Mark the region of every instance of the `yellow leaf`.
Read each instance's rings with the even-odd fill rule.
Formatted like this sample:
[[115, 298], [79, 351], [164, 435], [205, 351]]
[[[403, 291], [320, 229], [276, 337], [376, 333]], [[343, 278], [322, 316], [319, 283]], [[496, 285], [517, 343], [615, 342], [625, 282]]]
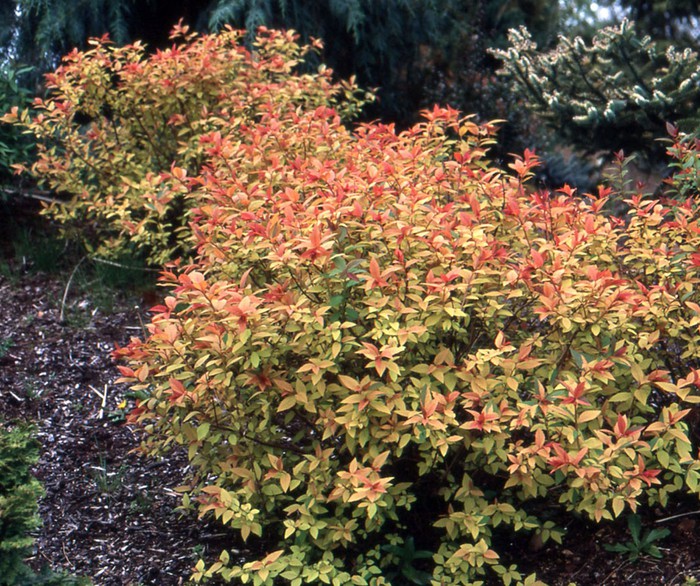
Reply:
[[615, 497], [612, 502], [612, 507], [615, 517], [619, 517], [624, 509], [625, 505], [623, 497]]
[[272, 563], [276, 561], [284, 552], [284, 550], [277, 550], [265, 556], [262, 561], [263, 565], [267, 565]]
[[290, 474], [286, 472], [282, 472], [279, 479], [281, 488], [284, 492], [288, 492], [291, 481], [291, 476]]
[[578, 423], [585, 423], [593, 420], [600, 416], [601, 411], [596, 409], [594, 410], [589, 410], [585, 411], [579, 415], [578, 419]]
[[277, 412], [282, 412], [290, 409], [296, 405], [296, 399], [295, 395], [290, 395], [283, 399], [280, 403], [278, 407]]
[[386, 460], [390, 453], [390, 451], [388, 450], [383, 452], [374, 458], [372, 462], [372, 469], [379, 470], [383, 466]]

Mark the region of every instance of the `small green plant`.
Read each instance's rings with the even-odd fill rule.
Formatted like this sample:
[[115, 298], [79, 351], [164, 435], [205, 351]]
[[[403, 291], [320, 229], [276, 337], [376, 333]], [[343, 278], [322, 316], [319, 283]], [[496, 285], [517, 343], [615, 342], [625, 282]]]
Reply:
[[4, 337], [0, 339], [0, 359], [4, 358], [10, 350], [14, 345], [14, 340], [10, 337]]
[[40, 397], [41, 393], [40, 388], [37, 384], [37, 380], [32, 379], [25, 382], [23, 386], [23, 395], [26, 400], [32, 401]]
[[663, 555], [655, 543], [667, 537], [671, 532], [668, 528], [652, 529], [642, 533], [642, 526], [640, 517], [636, 514], [632, 514], [627, 517], [628, 528], [632, 539], [624, 543], [608, 544], [604, 545], [605, 550], [628, 555], [629, 561], [637, 561], [642, 555], [647, 555], [661, 559]]
[[93, 583], [88, 578], [82, 577], [77, 577], [64, 573], [57, 573], [52, 571], [48, 568], [44, 568], [40, 573], [27, 577], [25, 581], [21, 582], [21, 586], [92, 586]]
[[136, 515], [146, 513], [152, 509], [153, 505], [153, 500], [149, 493], [144, 491], [136, 494], [134, 498], [131, 502], [129, 506], [130, 512]]
[[206, 550], [205, 546], [203, 544], [199, 543], [194, 545], [191, 549], [192, 555], [193, 558], [197, 559], [201, 559], [205, 556]]
[[100, 454], [99, 462], [99, 466], [92, 466], [92, 477], [95, 483], [97, 490], [102, 494], [109, 495], [114, 493], [122, 486], [124, 475], [126, 471], [126, 466], [121, 466], [115, 471], [110, 471], [105, 456]]
[[383, 551], [392, 558], [397, 568], [393, 574], [389, 574], [389, 578], [394, 580], [398, 583], [406, 581], [411, 584], [421, 585], [428, 585], [431, 581], [431, 573], [420, 570], [415, 567], [414, 563], [420, 560], [430, 560], [433, 556], [432, 552], [425, 550], [417, 550], [415, 546], [414, 537], [408, 537], [404, 543], [391, 544], [387, 544], [382, 547]]

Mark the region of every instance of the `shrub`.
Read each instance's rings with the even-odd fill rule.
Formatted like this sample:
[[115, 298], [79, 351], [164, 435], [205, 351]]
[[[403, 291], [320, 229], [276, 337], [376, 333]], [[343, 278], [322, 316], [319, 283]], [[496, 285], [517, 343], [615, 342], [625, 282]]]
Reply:
[[186, 225], [187, 203], [178, 191], [164, 188], [163, 183], [174, 165], [180, 174], [174, 179], [184, 181], [187, 174], [196, 174], [203, 159], [199, 137], [222, 127], [229, 133], [257, 121], [265, 109], [312, 108], [322, 104], [336, 107], [348, 118], [355, 114], [366, 98], [352, 82], [333, 82], [331, 70], [321, 68], [314, 74], [295, 74], [307, 54], [319, 49], [321, 44], [299, 45], [293, 32], [260, 31], [252, 53], [241, 45], [245, 32], [227, 29], [217, 35], [196, 36], [180, 25], [173, 32], [174, 46], [149, 56], [141, 43], [115, 48], [106, 37], [90, 41], [91, 48], [83, 52], [75, 50], [65, 57], [56, 72], [47, 76], [49, 98], [34, 100], [35, 115], [15, 108], [3, 121], [18, 124], [37, 139], [38, 161], [24, 170], [55, 191], [70, 196], [70, 202], [50, 205], [45, 212], [68, 227], [77, 226], [90, 250], [100, 257], [138, 255], [157, 265], [184, 253], [179, 229]]
[[302, 113], [266, 112], [257, 123], [229, 136], [218, 132], [203, 137], [209, 159], [198, 176], [184, 181], [194, 203], [192, 227], [197, 253], [194, 264], [163, 274], [172, 292], [154, 312], [148, 338], [118, 349], [123, 380], [145, 395], [129, 418], [147, 432], [144, 449], [155, 456], [179, 444], [187, 449], [196, 474], [183, 490], [183, 502], [237, 530], [248, 546], [235, 543], [213, 565], [197, 564], [195, 581], [214, 575], [255, 584], [290, 583], [387, 584], [392, 576], [432, 574], [432, 584], [478, 584], [497, 575], [506, 583], [536, 580], [522, 575], [504, 547], [514, 533], [539, 533], [543, 541], [562, 539], [556, 522], [573, 513], [601, 522], [650, 503], [664, 506], [675, 491], [698, 492], [700, 461], [686, 421], [700, 399], [698, 254], [700, 210], [691, 200], [674, 208], [635, 195], [625, 222], [602, 214], [609, 189], [583, 199], [568, 188], [548, 193], [527, 188], [538, 158], [528, 150], [504, 172], [492, 167], [485, 155], [494, 128], [474, 124], [453, 110], [434, 108], [423, 122], [398, 135], [392, 126], [369, 124], [351, 134], [329, 108]]

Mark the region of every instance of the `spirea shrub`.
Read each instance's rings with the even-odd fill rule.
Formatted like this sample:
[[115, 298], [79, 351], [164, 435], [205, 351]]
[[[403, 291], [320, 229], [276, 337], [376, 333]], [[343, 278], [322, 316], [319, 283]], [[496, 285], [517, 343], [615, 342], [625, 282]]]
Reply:
[[[45, 211], [68, 228], [78, 227], [79, 235], [95, 255], [106, 257], [138, 255], [157, 266], [186, 252], [179, 229], [187, 224], [187, 205], [179, 191], [164, 187], [167, 179], [184, 182], [187, 174], [196, 175], [203, 160], [199, 139], [203, 135], [223, 127], [229, 134], [256, 122], [264, 109], [314, 108], [320, 105], [334, 106], [347, 119], [355, 115], [369, 95], [359, 91], [353, 81], [335, 82], [329, 69], [321, 68], [313, 74], [300, 71], [308, 54], [322, 48], [318, 40], [309, 45], [298, 44], [295, 33], [261, 29], [251, 52], [243, 44], [245, 32], [228, 28], [216, 35], [199, 36], [189, 32], [186, 26], [177, 26], [172, 33], [173, 47], [150, 55], [140, 42], [117, 48], [106, 37], [90, 41], [90, 50], [70, 52], [55, 73], [47, 76], [48, 99], [35, 99], [33, 111], [15, 109], [2, 120], [21, 126], [37, 140], [38, 158], [27, 170], [48, 188], [70, 197], [68, 202], [50, 205]], [[173, 165], [178, 173], [171, 177]]]
[[700, 401], [700, 288], [700, 210], [691, 200], [674, 208], [638, 195], [629, 199], [629, 215], [623, 221], [604, 214], [608, 189], [584, 199], [568, 189], [544, 193], [527, 185], [538, 158], [529, 150], [501, 172], [485, 156], [494, 129], [462, 118], [454, 110], [434, 108], [421, 123], [400, 134], [388, 125], [370, 124], [350, 133], [332, 109], [321, 107], [306, 113], [264, 113], [257, 124], [228, 135], [217, 132], [202, 137], [208, 160], [199, 176], [182, 180], [194, 207], [191, 226], [197, 253], [194, 264], [163, 273], [172, 293], [154, 311], [147, 337], [118, 350], [123, 379], [145, 395], [129, 418], [147, 433], [143, 449], [157, 456], [177, 445], [187, 448], [195, 476], [182, 490], [185, 504], [241, 533], [213, 565], [197, 564], [195, 581], [211, 576], [253, 584], [403, 584], [407, 574], [434, 585], [474, 584], [500, 577], [504, 583], [536, 583], [535, 576], [524, 577], [503, 545], [522, 533], [560, 541], [563, 531], [553, 522], [574, 515], [602, 522], [649, 504], [665, 506], [674, 492], [697, 493], [700, 470], [697, 441], [687, 423]]

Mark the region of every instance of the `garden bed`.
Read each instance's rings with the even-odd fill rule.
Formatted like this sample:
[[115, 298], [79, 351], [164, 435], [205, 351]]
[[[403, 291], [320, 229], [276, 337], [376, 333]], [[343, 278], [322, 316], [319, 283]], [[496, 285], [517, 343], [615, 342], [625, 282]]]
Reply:
[[[118, 300], [110, 310], [97, 306], [87, 290], [69, 290], [62, 323], [59, 319], [67, 277], [33, 273], [21, 274], [21, 263], [13, 262], [9, 276], [0, 276], [0, 393], [0, 415], [6, 420], [29, 420], [35, 422], [43, 450], [36, 472], [46, 491], [40, 510], [44, 525], [36, 537], [36, 553], [30, 562], [36, 569], [45, 565], [92, 578], [95, 584], [107, 586], [149, 584], [164, 586], [183, 584], [199, 555], [216, 552], [226, 538], [221, 529], [181, 515], [176, 509], [179, 501], [174, 489], [187, 473], [187, 460], [178, 455], [161, 461], [147, 460], [132, 452], [139, 442], [133, 431], [118, 420], [125, 389], [113, 383], [118, 374], [109, 353], [116, 343], [122, 344], [131, 336], [140, 334], [145, 312], [134, 305], [148, 305], [148, 299]], [[614, 525], [570, 524], [563, 546], [526, 541], [514, 542], [505, 548], [520, 564], [552, 586], [575, 584], [579, 586], [656, 585], [689, 585], [700, 578], [700, 515], [695, 514], [699, 503], [688, 501], [668, 510], [652, 511], [656, 518], [684, 515], [659, 525], [671, 528], [671, 535], [658, 544], [663, 554], [661, 561], [647, 556], [633, 563], [604, 549], [603, 544], [624, 543], [630, 539], [624, 521]], [[645, 528], [651, 524], [652, 517], [645, 517]]]
[[176, 509], [179, 500], [173, 490], [187, 472], [187, 461], [179, 456], [152, 462], [132, 452], [139, 442], [131, 430], [119, 421], [123, 389], [112, 384], [117, 375], [109, 353], [116, 343], [123, 343], [129, 335], [138, 335], [139, 313], [132, 305], [121, 304], [108, 314], [83, 293], [68, 300], [63, 323], [58, 320], [66, 278], [32, 274], [23, 276], [1, 277], [0, 340], [0, 416], [4, 419], [34, 421], [43, 452], [35, 472], [47, 491], [39, 509], [44, 524], [36, 538], [36, 554], [30, 563], [37, 569], [45, 565], [89, 577], [98, 585], [160, 584], [165, 586], [183, 583], [199, 556], [206, 551], [208, 543], [217, 539], [214, 528], [197, 523], [192, 517], [183, 517]]

